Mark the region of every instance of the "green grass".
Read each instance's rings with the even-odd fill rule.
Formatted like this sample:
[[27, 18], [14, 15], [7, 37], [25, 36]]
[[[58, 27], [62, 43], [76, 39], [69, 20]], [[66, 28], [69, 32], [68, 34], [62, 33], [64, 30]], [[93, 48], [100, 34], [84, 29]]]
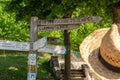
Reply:
[[[5, 54], [7, 55], [0, 55], [0, 80], [27, 80], [27, 66], [28, 68], [27, 63], [27, 55], [23, 54], [25, 55], [21, 54], [23, 55], [9, 54]], [[39, 57], [38, 62], [38, 69], [37, 80], [53, 80], [49, 78], [52, 76], [51, 75], [50, 66], [49, 60], [50, 59], [46, 58]]]

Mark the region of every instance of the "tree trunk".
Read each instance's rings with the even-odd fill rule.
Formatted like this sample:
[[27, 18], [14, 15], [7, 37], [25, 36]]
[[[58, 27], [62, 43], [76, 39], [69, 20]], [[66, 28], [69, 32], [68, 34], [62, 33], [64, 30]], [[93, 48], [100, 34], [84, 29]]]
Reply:
[[120, 0], [118, 3], [114, 4], [113, 9], [113, 23], [120, 23]]

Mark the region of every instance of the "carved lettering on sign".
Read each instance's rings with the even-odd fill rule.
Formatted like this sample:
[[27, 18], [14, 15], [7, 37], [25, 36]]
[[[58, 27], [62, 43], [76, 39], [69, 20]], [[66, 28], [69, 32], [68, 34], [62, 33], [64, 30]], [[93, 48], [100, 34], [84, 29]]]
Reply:
[[29, 43], [27, 42], [20, 42], [12, 41], [0, 40], [0, 49], [11, 50], [25, 51], [28, 51], [29, 49]]
[[79, 27], [78, 25], [59, 25], [51, 26], [53, 25], [49, 26], [38, 26], [38, 31], [43, 31], [56, 30], [66, 30], [73, 29]]
[[99, 16], [92, 16], [90, 17], [76, 18], [70, 18], [62, 19], [58, 19], [44, 20], [38, 20], [38, 25], [66, 25], [66, 24], [68, 25], [71, 24], [69, 25], [73, 24], [71, 25], [76, 24], [84, 23], [91, 22], [98, 22], [103, 19]]

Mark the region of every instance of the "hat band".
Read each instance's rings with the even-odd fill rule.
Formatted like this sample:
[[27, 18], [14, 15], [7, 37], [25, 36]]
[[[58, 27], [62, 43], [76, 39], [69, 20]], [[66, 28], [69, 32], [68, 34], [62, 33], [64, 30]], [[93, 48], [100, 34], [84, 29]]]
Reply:
[[103, 59], [100, 53], [100, 49], [99, 52], [98, 57], [100, 61], [104, 66], [110, 70], [112, 70], [114, 72], [120, 73], [120, 68], [113, 66], [107, 62]]

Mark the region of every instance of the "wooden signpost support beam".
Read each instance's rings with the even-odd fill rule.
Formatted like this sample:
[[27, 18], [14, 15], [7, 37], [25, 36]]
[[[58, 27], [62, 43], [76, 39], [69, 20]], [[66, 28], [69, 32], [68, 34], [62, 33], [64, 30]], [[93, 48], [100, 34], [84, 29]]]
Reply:
[[28, 73], [27, 80], [36, 80], [37, 70], [37, 50], [36, 52], [33, 48], [33, 44], [37, 39], [37, 22], [38, 18], [36, 17], [32, 17], [31, 19], [30, 32], [30, 50], [28, 56]]
[[[36, 80], [37, 70], [37, 49], [42, 48], [44, 46], [44, 42], [47, 40], [44, 41], [44, 39], [42, 40], [37, 40], [37, 35], [38, 37], [37, 33], [40, 31], [44, 31], [57, 30], [64, 30], [64, 43], [66, 47], [65, 54], [65, 69], [64, 80], [70, 80], [71, 61], [70, 58], [70, 32], [69, 30], [76, 28], [78, 28], [81, 23], [96, 22], [102, 21], [100, 20], [103, 19], [99, 16], [91, 16], [91, 17], [75, 18], [58, 19], [44, 20], [38, 20], [38, 18], [36, 17], [32, 17], [31, 20], [30, 36], [30, 49], [28, 59], [28, 75], [27, 80]], [[36, 44], [40, 44], [41, 45], [36, 45]]]
[[70, 31], [68, 30], [64, 30], [64, 45], [66, 46], [65, 59], [65, 63], [64, 76], [64, 80], [72, 80], [70, 79], [71, 65], [70, 52]]

